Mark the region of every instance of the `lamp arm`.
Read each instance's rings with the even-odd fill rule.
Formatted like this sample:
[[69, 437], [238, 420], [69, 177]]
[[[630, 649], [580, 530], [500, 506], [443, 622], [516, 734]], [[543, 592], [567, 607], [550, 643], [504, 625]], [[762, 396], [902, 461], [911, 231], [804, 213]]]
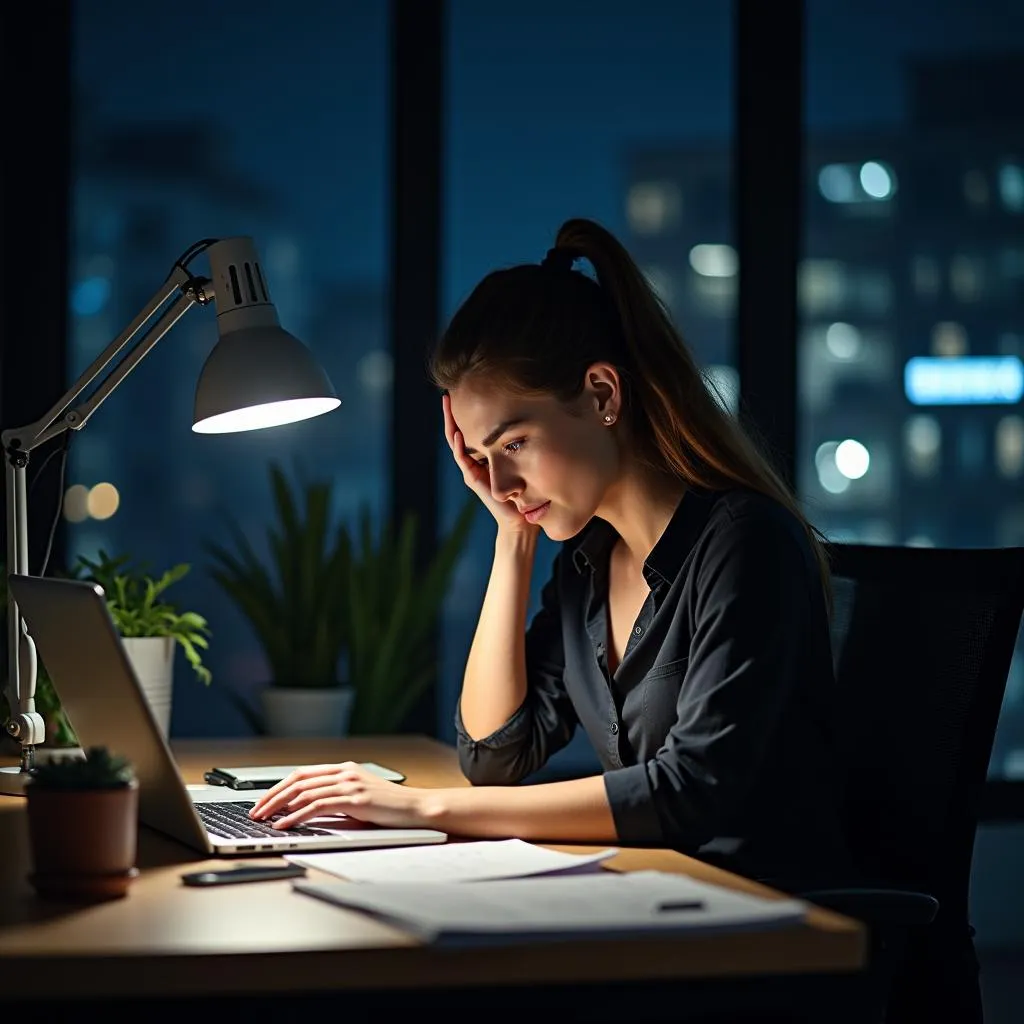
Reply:
[[[177, 263], [162, 287], [124, 331], [93, 362], [63, 396], [42, 418], [24, 427], [6, 430], [0, 435], [7, 460], [6, 475], [7, 555], [8, 572], [29, 575], [26, 472], [30, 451], [69, 430], [80, 430], [100, 405], [195, 303], [206, 304], [215, 298], [209, 281], [189, 274], [182, 265]], [[35, 708], [36, 648], [13, 597], [8, 591], [8, 697], [11, 716], [5, 730], [22, 744], [21, 776], [34, 768], [34, 747], [45, 740], [45, 723]], [[181, 293], [83, 403], [73, 409], [74, 403], [121, 352], [127, 347], [157, 312], [177, 292]], [[0, 792], [9, 789], [5, 783], [0, 785]]]
[[[20, 428], [5, 430], [2, 435], [3, 447], [9, 454], [13, 448], [27, 453], [69, 429], [80, 429], [91, 414], [194, 302], [208, 302], [213, 296], [203, 287], [209, 283], [204, 279], [194, 277], [177, 264], [162, 286], [119, 336], [104, 349], [46, 414], [34, 422]], [[77, 410], [71, 410], [72, 406], [95, 380], [132, 341], [155, 314], [175, 293], [181, 291], [179, 299], [161, 318], [133, 351], [128, 354], [90, 398]]]

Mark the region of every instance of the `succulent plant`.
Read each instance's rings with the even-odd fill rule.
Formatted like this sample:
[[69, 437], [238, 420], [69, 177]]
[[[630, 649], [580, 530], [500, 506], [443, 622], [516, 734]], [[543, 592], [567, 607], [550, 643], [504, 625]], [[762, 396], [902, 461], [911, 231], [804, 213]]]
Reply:
[[106, 747], [98, 746], [87, 749], [84, 758], [73, 756], [57, 757], [35, 768], [29, 786], [37, 786], [41, 789], [86, 790], [122, 788], [131, 784], [135, 777], [132, 766], [124, 757], [112, 754]]

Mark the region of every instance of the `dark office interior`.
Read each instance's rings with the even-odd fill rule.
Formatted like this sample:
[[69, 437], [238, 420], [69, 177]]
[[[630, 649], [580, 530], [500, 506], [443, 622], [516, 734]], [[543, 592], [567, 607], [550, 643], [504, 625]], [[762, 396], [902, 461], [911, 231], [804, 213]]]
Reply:
[[[227, 543], [232, 521], [259, 546], [274, 512], [269, 469], [324, 482], [337, 520], [416, 521], [415, 560], [424, 565], [463, 509], [464, 488], [445, 447], [439, 401], [423, 362], [433, 340], [476, 281], [495, 267], [540, 260], [567, 217], [592, 217], [624, 240], [728, 405], [758, 432], [808, 515], [830, 540], [867, 545], [974, 549], [1024, 546], [1024, 5], [1008, 0], [676, 0], [351, 0], [290, 5], [257, 0], [179, 9], [114, 0], [6, 6], [1, 15], [5, 96], [0, 293], [0, 422], [32, 423], [142, 307], [189, 243], [208, 236], [252, 235], [261, 250], [282, 322], [314, 350], [342, 398], [336, 413], [273, 431], [203, 437], [190, 431], [194, 382], [216, 336], [212, 315], [193, 314], [170, 334], [79, 435], [32, 481], [28, 499], [29, 565], [60, 569], [107, 552], [163, 569], [189, 564], [174, 592], [209, 621], [208, 683], [180, 658], [176, 661], [172, 738], [249, 737], [270, 670], [256, 633], [211, 574], [211, 545]], [[990, 755], [971, 867], [970, 903], [987, 1023], [1011, 1024], [1024, 1001], [1024, 637], [1018, 637]], [[458, 561], [431, 640], [438, 668], [431, 685], [391, 727], [451, 742], [460, 676], [487, 578], [492, 525], [477, 517]], [[543, 780], [587, 773], [594, 756], [581, 737], [555, 758]]]

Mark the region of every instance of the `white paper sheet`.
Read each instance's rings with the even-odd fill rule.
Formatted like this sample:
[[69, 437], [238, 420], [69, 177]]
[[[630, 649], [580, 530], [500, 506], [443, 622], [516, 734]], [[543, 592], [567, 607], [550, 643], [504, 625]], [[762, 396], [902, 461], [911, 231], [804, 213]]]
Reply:
[[702, 883], [682, 875], [656, 871], [624, 873], [606, 871], [592, 874], [483, 881], [468, 885], [452, 882], [395, 882], [360, 885], [338, 882], [295, 881], [294, 890], [344, 907], [367, 912], [432, 943], [457, 946], [565, 940], [576, 938], [627, 938], [645, 935], [699, 932], [703, 934], [779, 928], [801, 923], [808, 907], [802, 901], [791, 899], [772, 900]]
[[584, 855], [554, 851], [516, 839], [451, 843], [440, 846], [399, 848], [386, 850], [294, 855], [284, 857], [291, 862], [330, 873], [354, 882], [473, 882], [595, 869], [618, 851], [612, 848]]

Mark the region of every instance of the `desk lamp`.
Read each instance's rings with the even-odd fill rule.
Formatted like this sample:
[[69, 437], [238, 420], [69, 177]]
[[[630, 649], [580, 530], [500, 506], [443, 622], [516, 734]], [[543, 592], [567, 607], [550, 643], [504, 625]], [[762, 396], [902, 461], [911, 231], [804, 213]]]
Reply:
[[[195, 397], [192, 431], [205, 434], [237, 432], [294, 422], [326, 413], [340, 404], [331, 383], [307, 347], [281, 327], [254, 244], [248, 236], [196, 241], [174, 264], [165, 282], [136, 317], [43, 417], [28, 426], [3, 431], [0, 436], [6, 457], [7, 572], [29, 575], [26, 473], [30, 451], [64, 433], [82, 429], [99, 406], [192, 306], [215, 302], [219, 338], [201, 370]], [[45, 740], [44, 720], [35, 707], [37, 650], [12, 595], [8, 594], [8, 693], [11, 716], [5, 730], [21, 744], [21, 766], [0, 768], [0, 794], [21, 795], [35, 765], [35, 746]], [[212, 276], [200, 277], [188, 270], [191, 260], [206, 251]], [[123, 356], [86, 399], [84, 393], [123, 351]], [[56, 524], [55, 518], [40, 575], [44, 575]], [[68, 433], [61, 456], [66, 458]]]

